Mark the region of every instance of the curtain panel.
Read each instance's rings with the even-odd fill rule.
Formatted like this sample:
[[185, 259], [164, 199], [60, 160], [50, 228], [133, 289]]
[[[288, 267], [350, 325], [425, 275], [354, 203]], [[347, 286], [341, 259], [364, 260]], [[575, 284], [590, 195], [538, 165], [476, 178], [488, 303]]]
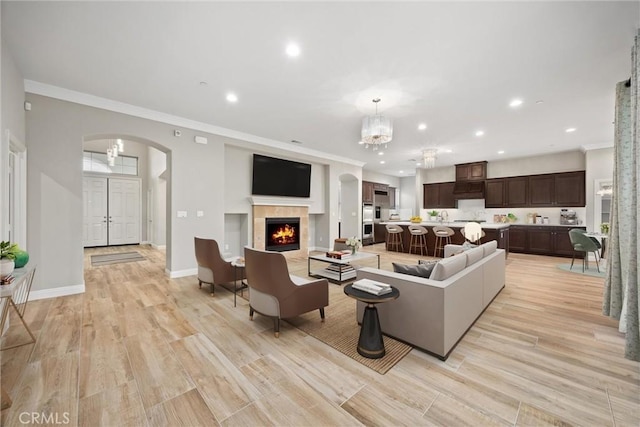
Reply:
[[640, 209], [638, 202], [640, 171], [640, 151], [638, 146], [640, 113], [638, 102], [638, 86], [639, 82], [638, 71], [640, 67], [640, 31], [639, 29], [632, 52], [632, 73], [629, 81], [621, 82], [616, 85], [616, 103], [614, 149], [614, 171], [609, 256], [603, 303], [603, 314], [619, 320], [619, 330], [625, 334], [625, 357], [640, 362], [640, 297], [638, 291], [638, 274], [637, 267], [640, 260], [638, 229], [640, 225]]

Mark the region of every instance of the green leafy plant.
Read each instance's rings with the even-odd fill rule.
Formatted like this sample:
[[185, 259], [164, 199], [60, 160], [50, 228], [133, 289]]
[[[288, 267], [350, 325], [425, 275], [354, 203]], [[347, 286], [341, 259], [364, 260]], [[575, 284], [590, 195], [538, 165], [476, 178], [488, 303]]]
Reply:
[[512, 213], [508, 213], [507, 216], [507, 217], [510, 222], [514, 222], [518, 220], [517, 216]]
[[0, 244], [0, 259], [2, 258], [15, 259], [16, 255], [21, 251], [18, 244], [7, 241], [2, 241]]
[[437, 216], [439, 212], [435, 210], [431, 210], [433, 211], [428, 212], [429, 216]]
[[608, 234], [609, 232], [610, 227], [609, 223], [601, 223], [600, 227], [602, 235], [603, 234]]

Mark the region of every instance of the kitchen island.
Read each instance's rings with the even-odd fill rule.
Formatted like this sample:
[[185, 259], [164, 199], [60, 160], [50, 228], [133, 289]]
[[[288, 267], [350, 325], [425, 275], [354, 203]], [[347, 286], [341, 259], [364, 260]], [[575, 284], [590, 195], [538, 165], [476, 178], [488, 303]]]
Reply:
[[[451, 228], [455, 232], [451, 239], [451, 243], [461, 245], [466, 241], [460, 231], [465, 226], [466, 222], [452, 222], [424, 221], [420, 223], [413, 223], [409, 221], [388, 221], [379, 223], [383, 225], [390, 224], [399, 225], [403, 229], [402, 238], [405, 253], [409, 253], [410, 239], [411, 236], [408, 230], [408, 225], [420, 225], [424, 227], [429, 231], [426, 236], [429, 255], [433, 256], [435, 241], [435, 235], [431, 229], [435, 226], [443, 226]], [[498, 248], [505, 249], [505, 255], [509, 254], [509, 223], [480, 223], [482, 229], [486, 235], [481, 240], [482, 243], [493, 240], [498, 241]], [[419, 254], [419, 251], [412, 251]]]

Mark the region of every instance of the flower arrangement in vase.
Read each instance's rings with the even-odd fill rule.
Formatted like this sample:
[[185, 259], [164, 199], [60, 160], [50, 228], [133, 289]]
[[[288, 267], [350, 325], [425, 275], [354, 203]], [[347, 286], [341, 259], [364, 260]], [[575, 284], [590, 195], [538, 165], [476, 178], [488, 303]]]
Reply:
[[353, 255], [354, 254], [355, 254], [358, 248], [360, 248], [362, 245], [361, 241], [356, 237], [355, 236], [347, 239], [345, 243], [351, 250]]

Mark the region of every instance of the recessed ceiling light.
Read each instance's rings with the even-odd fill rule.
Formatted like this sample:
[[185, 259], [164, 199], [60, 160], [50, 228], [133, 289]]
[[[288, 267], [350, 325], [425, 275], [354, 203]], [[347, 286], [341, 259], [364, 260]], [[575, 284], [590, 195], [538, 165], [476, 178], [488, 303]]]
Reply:
[[454, 152], [450, 149], [447, 149], [442, 151], [445, 153], [450, 153]]
[[377, 153], [379, 154], [377, 155], [381, 155], [380, 156], [385, 154], [383, 153], [385, 152], [381, 151]]
[[519, 99], [513, 99], [509, 104], [510, 107], [515, 108], [520, 106], [523, 104], [523, 100]]
[[475, 132], [475, 136], [478, 136], [479, 137], [484, 135], [484, 131], [480, 130], [479, 130]]
[[364, 141], [359, 141], [358, 144], [363, 145], [364, 143]]
[[400, 175], [401, 174], [405, 172], [402, 170], [399, 171]]
[[385, 162], [386, 161], [382, 160], [381, 159], [380, 164], [385, 164]]
[[291, 57], [295, 57], [299, 56], [300, 52], [300, 48], [297, 44], [293, 43], [289, 43], [286, 48], [286, 54]]
[[501, 150], [496, 153], [500, 154], [504, 154], [506, 152], [503, 150]]
[[426, 130], [427, 128], [427, 124], [423, 123], [422, 123], [418, 125], [418, 129], [421, 130]]
[[418, 162], [417, 161], [416, 166], [421, 166], [421, 164], [422, 163]]
[[226, 100], [229, 102], [234, 103], [238, 101], [238, 96], [233, 93], [228, 93], [226, 96]]
[[574, 132], [578, 129], [574, 128], [568, 128], [564, 130], [566, 131], [564, 132], [570, 133]]

